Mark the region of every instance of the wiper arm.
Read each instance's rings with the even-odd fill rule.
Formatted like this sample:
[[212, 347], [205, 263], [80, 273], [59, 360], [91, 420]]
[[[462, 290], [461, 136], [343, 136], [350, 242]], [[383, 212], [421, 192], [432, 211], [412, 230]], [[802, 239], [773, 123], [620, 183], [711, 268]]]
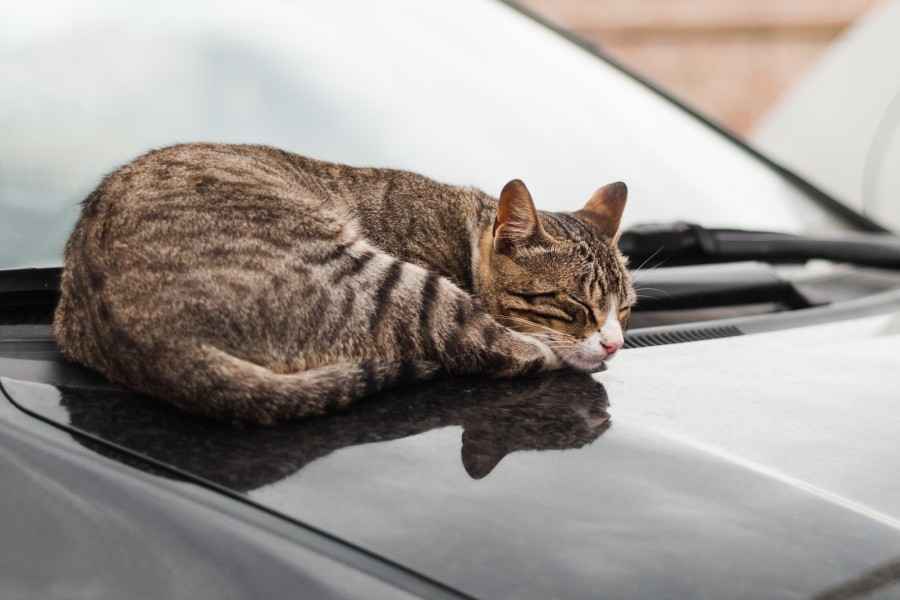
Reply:
[[670, 266], [745, 261], [761, 261], [773, 264], [802, 263], [814, 258], [888, 269], [900, 269], [900, 238], [886, 234], [850, 234], [840, 237], [811, 237], [785, 233], [709, 228], [684, 222], [665, 224], [647, 224], [631, 227], [620, 235], [619, 248], [629, 257], [633, 268], [649, 266], [658, 262]]

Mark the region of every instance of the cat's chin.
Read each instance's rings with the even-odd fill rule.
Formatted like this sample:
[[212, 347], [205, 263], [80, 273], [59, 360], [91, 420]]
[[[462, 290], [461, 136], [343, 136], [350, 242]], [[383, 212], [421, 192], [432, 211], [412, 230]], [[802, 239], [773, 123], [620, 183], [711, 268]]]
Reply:
[[605, 371], [607, 367], [606, 363], [607, 359], [606, 355], [599, 356], [586, 356], [578, 351], [567, 356], [562, 357], [563, 362], [570, 368], [574, 370], [586, 373], [595, 373]]

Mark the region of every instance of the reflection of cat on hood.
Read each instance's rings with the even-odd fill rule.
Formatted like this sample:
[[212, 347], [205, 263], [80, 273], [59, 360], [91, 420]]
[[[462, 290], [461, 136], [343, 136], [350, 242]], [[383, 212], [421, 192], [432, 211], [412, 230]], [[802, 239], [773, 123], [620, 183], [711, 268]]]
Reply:
[[[577, 448], [593, 441], [609, 427], [608, 404], [604, 387], [587, 375], [562, 372], [536, 378], [505, 380], [448, 380], [384, 393], [358, 405], [346, 413], [298, 421], [265, 428], [247, 428], [188, 416], [163, 404], [146, 400], [127, 391], [63, 389], [62, 405], [69, 411], [71, 426], [232, 489], [250, 491], [290, 475], [316, 459], [345, 447], [401, 438], [452, 425], [462, 425], [462, 462], [468, 474], [475, 479], [483, 478], [493, 470], [503, 457], [514, 451]], [[89, 447], [106, 454], [103, 446], [91, 442]]]
[[588, 376], [570, 375], [548, 378], [507, 396], [500, 395], [460, 412], [461, 424], [464, 429], [462, 436], [462, 462], [467, 473], [474, 479], [480, 479], [488, 475], [506, 455], [518, 450], [541, 450], [577, 448], [592, 442], [609, 427], [608, 403], [604, 387]]

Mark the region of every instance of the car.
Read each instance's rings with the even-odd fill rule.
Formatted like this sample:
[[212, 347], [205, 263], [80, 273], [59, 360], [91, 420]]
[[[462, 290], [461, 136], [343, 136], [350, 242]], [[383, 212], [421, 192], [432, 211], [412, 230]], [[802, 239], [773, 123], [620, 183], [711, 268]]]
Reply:
[[892, 168], [900, 158], [900, 79], [895, 70], [876, 68], [884, 57], [895, 56], [900, 50], [896, 32], [900, 24], [900, 2], [892, 0], [878, 4], [827, 50], [822, 58], [807, 75], [792, 88], [779, 103], [764, 116], [752, 137], [752, 142], [767, 154], [842, 200], [848, 205], [895, 230], [900, 224], [900, 170]]
[[[857, 211], [709, 122], [608, 58], [504, 1], [271, 3], [227, 5], [199, 2], [120, 3], [109, 1], [76, 6], [21, 3], [7, 8], [0, 52], [8, 71], [0, 104], [0, 237], [0, 499], [0, 595], [13, 598], [405, 598], [799, 598], [895, 597], [900, 590], [900, 460], [896, 443], [900, 422], [900, 243], [882, 223]], [[339, 162], [397, 167], [495, 192], [510, 177], [525, 178], [541, 209], [573, 209], [602, 182], [625, 179], [631, 195], [620, 246], [631, 258], [640, 297], [624, 351], [600, 374], [559, 373], [505, 381], [447, 378], [384, 392], [345, 412], [263, 428], [205, 420], [129, 391], [63, 359], [50, 334], [63, 246], [84, 197], [104, 173], [151, 147], [192, 140], [265, 143]]]

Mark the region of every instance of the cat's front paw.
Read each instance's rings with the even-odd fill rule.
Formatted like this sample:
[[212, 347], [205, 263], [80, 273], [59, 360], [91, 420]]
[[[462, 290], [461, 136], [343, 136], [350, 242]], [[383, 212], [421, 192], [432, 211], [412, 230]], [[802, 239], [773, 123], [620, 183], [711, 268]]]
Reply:
[[535, 337], [517, 332], [513, 332], [520, 342], [520, 351], [516, 352], [517, 358], [520, 358], [520, 368], [521, 372], [535, 372], [554, 371], [566, 367], [560, 356], [547, 344], [541, 340]]

